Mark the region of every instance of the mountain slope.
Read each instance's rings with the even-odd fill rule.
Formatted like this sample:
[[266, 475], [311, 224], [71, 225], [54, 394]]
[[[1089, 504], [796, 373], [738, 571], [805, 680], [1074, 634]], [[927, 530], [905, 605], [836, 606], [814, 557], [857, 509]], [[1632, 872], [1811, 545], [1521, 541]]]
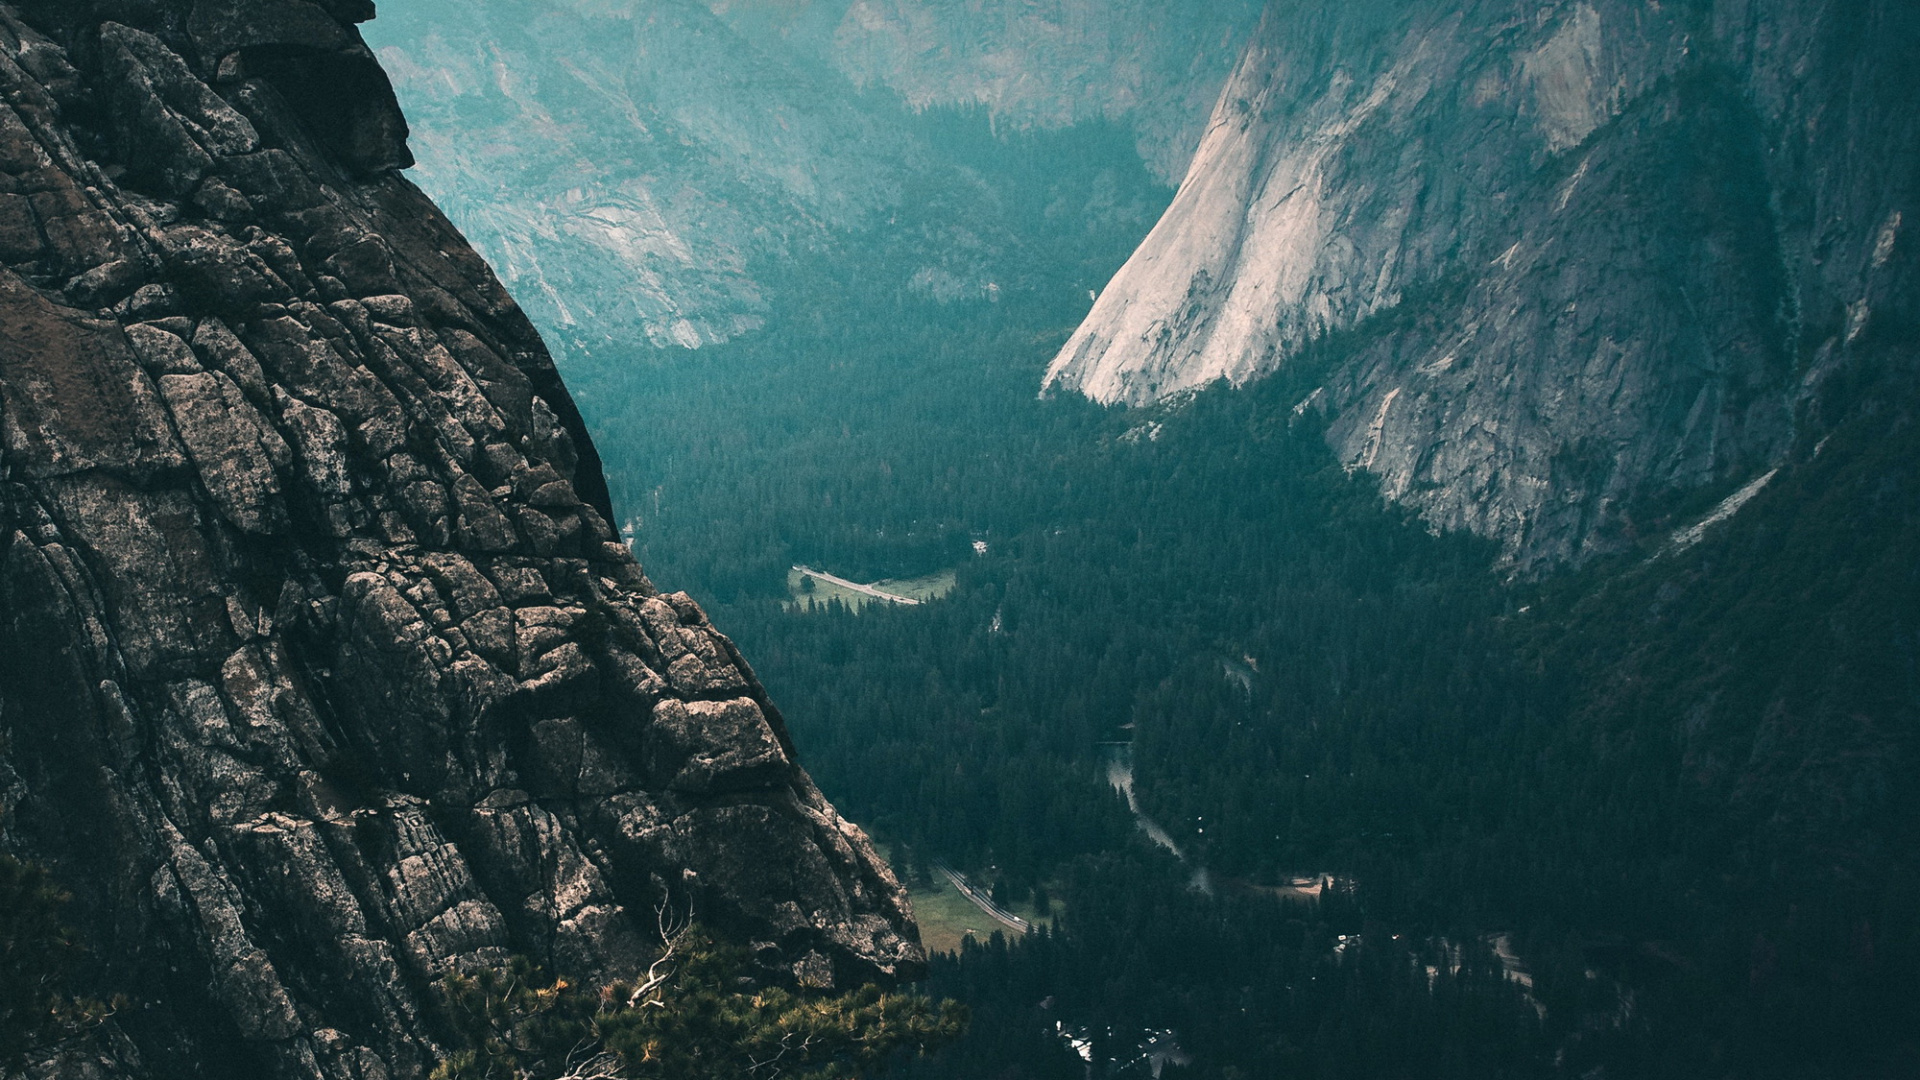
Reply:
[[[1016, 280], [1038, 241], [1017, 216], [1029, 188], [1045, 188], [1044, 167], [1013, 177], [992, 174], [950, 115], [1032, 139], [1075, 126], [1114, 129], [1111, 141], [1166, 175], [1177, 175], [1255, 13], [1249, 0], [1190, 9], [1136, 0], [1083, 0], [998, 14], [976, 5], [942, 3], [500, 0], [478, 5], [425, 1], [393, 8], [369, 31], [413, 118], [422, 165], [415, 175], [491, 259], [556, 345], [572, 355], [626, 355], [649, 348], [698, 348], [762, 331], [794, 265], [831, 250], [846, 263], [901, 263], [898, 285], [952, 300], [1041, 285]], [[1121, 216], [1130, 245], [1165, 203], [1157, 201], [1134, 220], [1135, 191], [1158, 186], [1137, 160], [1135, 172], [1094, 192], [1043, 191], [1039, 204], [1092, 218]]]
[[536, 332], [485, 265], [429, 201], [394, 170], [411, 162], [391, 88], [353, 26], [372, 5], [294, 0], [93, 5], [51, 0], [0, 10], [0, 601], [0, 847], [45, 866], [76, 897], [69, 913], [91, 950], [83, 988], [129, 995], [110, 1032], [120, 1070], [149, 1077], [373, 1077], [423, 1075], [439, 1054], [435, 978], [517, 952], [581, 975], [629, 973], [657, 946], [654, 908], [669, 904], [752, 943], [766, 976], [816, 985], [913, 973], [921, 958], [904, 894], [858, 830], [836, 815], [796, 763], [780, 717], [739, 653], [685, 595], [659, 595], [615, 537], [599, 460]]
[[424, 161], [418, 177], [490, 256], [544, 325], [575, 350], [594, 352], [612, 345], [698, 347], [757, 330], [768, 312], [755, 261], [823, 243], [831, 230], [863, 227], [900, 200], [903, 141], [820, 77], [737, 37], [699, 3], [591, 5], [524, 1], [490, 4], [454, 19], [426, 4], [392, 12], [381, 57], [413, 104]]
[[1904, 5], [1559, 3], [1540, 9], [1487, 0], [1445, 12], [1379, 2], [1335, 9], [1275, 0], [1225, 94], [1177, 200], [1051, 366], [1046, 385], [1139, 405], [1223, 379], [1240, 384], [1285, 366], [1312, 343], [1338, 334], [1354, 356], [1303, 404], [1331, 414], [1330, 443], [1347, 466], [1379, 474], [1386, 494], [1417, 507], [1436, 528], [1465, 528], [1500, 540], [1510, 563], [1533, 569], [1620, 549], [1691, 493], [1728, 493], [1767, 471], [1788, 446], [1804, 389], [1856, 350], [1872, 319], [1898, 319], [1912, 301], [1911, 255], [1901, 224], [1912, 217], [1919, 146], [1903, 65], [1917, 33], [1914, 12]]

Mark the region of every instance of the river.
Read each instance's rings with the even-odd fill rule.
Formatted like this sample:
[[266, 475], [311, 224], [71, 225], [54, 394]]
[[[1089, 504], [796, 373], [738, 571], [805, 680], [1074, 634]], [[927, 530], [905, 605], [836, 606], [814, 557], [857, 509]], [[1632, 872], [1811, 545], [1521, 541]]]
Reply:
[[1167, 850], [1191, 869], [1190, 887], [1207, 895], [1213, 895], [1214, 887], [1209, 870], [1187, 855], [1167, 831], [1142, 810], [1135, 790], [1131, 743], [1104, 744], [1108, 752], [1107, 777], [1110, 785], [1123, 796], [1139, 828], [1156, 844]]

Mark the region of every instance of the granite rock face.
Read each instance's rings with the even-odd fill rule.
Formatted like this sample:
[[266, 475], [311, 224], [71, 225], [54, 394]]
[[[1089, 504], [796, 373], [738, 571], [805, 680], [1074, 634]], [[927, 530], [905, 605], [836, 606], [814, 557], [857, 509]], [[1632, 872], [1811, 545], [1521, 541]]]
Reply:
[[655, 907], [666, 902], [752, 942], [766, 976], [849, 981], [912, 975], [922, 960], [904, 893], [858, 829], [837, 816], [796, 762], [781, 719], [744, 660], [689, 597], [657, 592], [610, 530], [606, 486], [579, 417], [532, 325], [443, 215], [396, 170], [411, 161], [392, 89], [355, 27], [373, 8], [357, 0], [44, 0], [0, 7], [0, 845], [44, 865], [76, 896], [70, 913], [91, 948], [87, 986], [128, 993], [103, 1059], [89, 1049], [40, 1071], [175, 1077], [414, 1077], [436, 1056], [436, 977], [521, 952], [583, 977], [629, 971], [655, 948]]
[[1909, 67], [1920, 29], [1913, 5], [1792, 0], [1649, 4], [1619, 0], [1330, 5], [1272, 0], [1173, 205], [1053, 364], [1046, 383], [1109, 402], [1159, 402], [1222, 379], [1239, 385], [1281, 369], [1333, 334], [1344, 359], [1301, 404], [1330, 416], [1330, 443], [1347, 466], [1379, 475], [1386, 495], [1418, 507], [1434, 526], [1498, 537], [1516, 569], [1535, 571], [1617, 548], [1661, 500], [1688, 492], [1732, 491], [1767, 471], [1792, 440], [1796, 409], [1835, 363], [1871, 345], [1870, 322], [1900, 319], [1913, 300], [1910, 242], [1920, 156]]

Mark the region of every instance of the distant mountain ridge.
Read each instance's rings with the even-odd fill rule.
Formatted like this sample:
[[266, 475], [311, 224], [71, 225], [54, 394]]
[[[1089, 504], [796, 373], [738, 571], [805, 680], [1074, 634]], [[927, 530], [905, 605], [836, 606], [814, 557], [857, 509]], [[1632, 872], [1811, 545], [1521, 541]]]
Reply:
[[[1214, 96], [1258, 18], [1262, 0], [1211, 0], [1205, 3], [1167, 3], [1162, 0], [1060, 0], [1039, 4], [986, 4], [957, 0], [839, 0], [807, 7], [846, 10], [835, 27], [830, 55], [834, 66], [860, 85], [881, 85], [898, 92], [912, 107], [979, 103], [1001, 122], [1015, 126], [1066, 127], [1092, 118], [1130, 125], [1149, 168], [1168, 183], [1178, 182], [1199, 143]], [[742, 6], [738, 0], [718, 0], [715, 9]]]
[[1433, 526], [1496, 536], [1518, 568], [1576, 563], [1617, 547], [1682, 492], [1734, 490], [1776, 464], [1795, 433], [1795, 412], [1829, 372], [1874, 348], [1871, 328], [1913, 325], [1917, 115], [1908, 69], [1920, 32], [1911, 4], [1826, 2], [1649, 4], [1580, 0], [1538, 5], [1486, 0], [1441, 8], [1380, 2], [1336, 5], [1274, 0], [1220, 102], [1176, 201], [1050, 367], [1046, 386], [1137, 405], [1164, 400], [1220, 379], [1242, 384], [1293, 362], [1333, 334], [1347, 357], [1301, 405], [1330, 417], [1329, 442], [1343, 463], [1379, 475], [1386, 495], [1419, 508]]
[[895, 220], [955, 191], [964, 205], [941, 211], [949, 224], [906, 278], [941, 299], [978, 298], [1013, 266], [1020, 236], [996, 233], [995, 191], [946, 155], [913, 122], [913, 109], [972, 108], [1012, 131], [1108, 122], [1134, 131], [1144, 160], [1165, 179], [1179, 175], [1258, 10], [1256, 0], [1172, 6], [1140, 0], [1074, 0], [1006, 8], [932, 0], [872, 0], [775, 3], [743, 0], [492, 0], [485, 5], [419, 0], [389, 7], [368, 32], [408, 109], [422, 164], [413, 174], [501, 271], [547, 334], [574, 355], [721, 343], [760, 330], [769, 316], [769, 280], [798, 258], [843, 244], [885, 243]]

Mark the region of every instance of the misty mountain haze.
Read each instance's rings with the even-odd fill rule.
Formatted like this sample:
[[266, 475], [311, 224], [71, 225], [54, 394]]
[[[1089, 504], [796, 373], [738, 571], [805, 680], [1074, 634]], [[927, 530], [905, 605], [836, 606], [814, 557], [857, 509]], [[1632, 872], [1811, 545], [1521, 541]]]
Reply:
[[[552, 337], [588, 352], [636, 344], [686, 348], [734, 339], [762, 328], [769, 312], [768, 279], [793, 260], [830, 247], [847, 253], [880, 244], [910, 247], [923, 263], [907, 270], [921, 290], [944, 297], [976, 296], [1041, 260], [1019, 250], [1031, 238], [1010, 234], [1004, 193], [919, 118], [928, 110], [976, 109], [988, 125], [1044, 132], [1095, 121], [1111, 125], [1163, 182], [1177, 178], [1257, 11], [1249, 0], [1194, 6], [1092, 0], [1007, 11], [968, 4], [670, 2], [662, 3], [408, 4], [370, 26], [371, 40], [408, 101], [417, 143], [433, 149], [415, 175], [491, 259]], [[930, 186], [949, 199], [939, 233], [900, 226], [899, 218], [927, 201]], [[1099, 204], [1132, 191], [1110, 190], [1067, 212], [1095, 216], [1159, 211]]]

